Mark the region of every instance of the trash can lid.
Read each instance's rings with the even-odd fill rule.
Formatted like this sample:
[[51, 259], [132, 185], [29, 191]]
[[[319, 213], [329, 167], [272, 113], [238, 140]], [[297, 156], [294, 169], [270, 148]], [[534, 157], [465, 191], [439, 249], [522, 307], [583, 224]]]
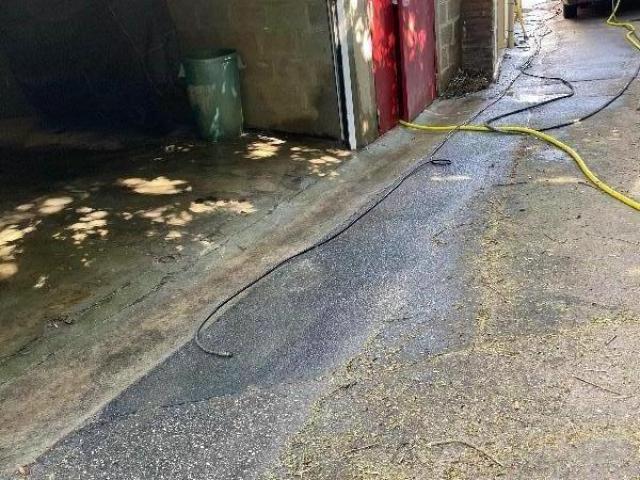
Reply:
[[220, 49], [200, 49], [189, 51], [184, 57], [185, 61], [195, 62], [202, 61], [221, 60], [225, 60], [236, 55], [236, 50], [231, 49], [218, 48]]

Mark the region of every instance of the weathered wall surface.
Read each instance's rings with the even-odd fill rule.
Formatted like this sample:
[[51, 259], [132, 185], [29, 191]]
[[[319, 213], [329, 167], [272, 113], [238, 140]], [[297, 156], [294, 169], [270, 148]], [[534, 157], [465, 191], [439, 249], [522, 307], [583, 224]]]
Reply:
[[462, 67], [471, 71], [482, 72], [492, 77], [495, 71], [497, 57], [496, 34], [496, 0], [463, 0], [462, 7]]
[[445, 90], [449, 82], [461, 66], [462, 56], [462, 37], [461, 0], [436, 0], [436, 32], [438, 73], [437, 71], [438, 92], [441, 93]]
[[369, 0], [341, 0], [346, 19], [344, 27], [346, 31], [351, 73], [351, 81], [354, 106], [356, 137], [358, 146], [364, 146], [375, 140], [378, 136], [378, 119], [372, 56], [372, 46], [369, 4]]
[[246, 67], [241, 73], [243, 103], [246, 125], [251, 127], [340, 138], [341, 134], [329, 19], [326, 0], [167, 0], [176, 24], [183, 51], [198, 48], [232, 48], [238, 51]]

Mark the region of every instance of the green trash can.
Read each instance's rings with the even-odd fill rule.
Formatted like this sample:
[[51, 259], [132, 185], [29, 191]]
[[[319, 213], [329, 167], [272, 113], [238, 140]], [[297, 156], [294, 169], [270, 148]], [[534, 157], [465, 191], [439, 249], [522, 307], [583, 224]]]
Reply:
[[237, 53], [233, 50], [225, 49], [203, 50], [192, 52], [184, 58], [183, 63], [189, 100], [193, 111], [200, 135], [205, 139], [215, 142], [239, 137], [242, 132], [243, 121]]

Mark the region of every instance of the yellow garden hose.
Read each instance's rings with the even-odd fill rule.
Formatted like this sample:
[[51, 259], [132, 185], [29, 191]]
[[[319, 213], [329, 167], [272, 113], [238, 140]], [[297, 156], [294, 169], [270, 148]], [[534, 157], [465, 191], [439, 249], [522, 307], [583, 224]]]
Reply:
[[[417, 124], [409, 122], [399, 121], [404, 126], [410, 128], [434, 133], [451, 132], [455, 130], [486, 133], [503, 133], [534, 137], [568, 154], [575, 162], [586, 178], [598, 188], [615, 199], [636, 210], [640, 211], [640, 202], [633, 199], [619, 192], [601, 180], [592, 172], [579, 153], [570, 146], [551, 135], [532, 128], [521, 126], [509, 126], [491, 127], [484, 125], [433, 126]], [[615, 16], [622, 0], [617, 0], [612, 12], [606, 23], [610, 26], [624, 28], [629, 31], [625, 37], [634, 47], [640, 50], [640, 40], [637, 36], [635, 26], [628, 22], [620, 22]]]
[[616, 14], [622, 0], [617, 0], [617, 1], [610, 16], [606, 21], [607, 25], [615, 27], [622, 28], [629, 30], [625, 36], [626, 40], [632, 44], [636, 48], [640, 51], [640, 40], [636, 34], [636, 28], [632, 23], [628, 22], [622, 22], [617, 19]]

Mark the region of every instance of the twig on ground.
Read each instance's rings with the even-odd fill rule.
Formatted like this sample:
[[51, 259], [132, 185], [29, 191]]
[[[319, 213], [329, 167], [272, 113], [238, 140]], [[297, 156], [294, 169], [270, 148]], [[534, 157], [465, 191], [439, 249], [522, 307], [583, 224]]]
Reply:
[[566, 239], [562, 240], [559, 240], [554, 238], [543, 232], [542, 231], [543, 236], [544, 236], [550, 240], [560, 244], [563, 244], [567, 242], [567, 240]]
[[609, 346], [618, 336], [617, 335], [613, 335], [605, 344], [605, 346]]
[[462, 223], [454, 225], [450, 225], [443, 228], [436, 233], [432, 236], [432, 240], [435, 240], [446, 231], [455, 229], [467, 226], [473, 225], [473, 222], [469, 222], [465, 223]]
[[338, 389], [346, 390], [352, 387], [358, 383], [357, 380], [352, 380], [345, 383], [340, 384], [338, 385]]
[[345, 453], [349, 454], [354, 453], [361, 451], [378, 447], [381, 445], [378, 443], [372, 443], [374, 444], [369, 444], [364, 446], [352, 448]]
[[469, 442], [462, 440], [452, 439], [450, 440], [446, 440], [435, 442], [431, 442], [427, 445], [430, 447], [438, 446], [455, 444], [459, 444], [475, 450], [494, 463], [499, 466], [504, 468], [504, 464], [503, 464], [494, 457], [479, 447]]
[[436, 240], [437, 238], [438, 237], [448, 229], [449, 228], [444, 228], [440, 230], [432, 236], [432, 240]]
[[390, 318], [388, 319], [382, 320], [386, 323], [390, 323], [404, 321], [413, 319], [415, 317], [412, 315], [402, 315], [404, 316]]
[[578, 181], [577, 184], [590, 187], [596, 190], [599, 190], [596, 186], [589, 182], [582, 181]]
[[527, 181], [515, 181], [517, 182], [502, 183], [498, 183], [494, 184], [494, 186], [499, 187], [505, 187], [523, 185], [531, 183]]
[[629, 396], [626, 396], [622, 394], [621, 393], [608, 388], [589, 381], [577, 376], [574, 376], [575, 379], [588, 385], [593, 386], [593, 387], [607, 392], [619, 396], [619, 397], [630, 398]]
[[636, 246], [640, 246], [640, 242], [619, 238], [609, 236], [593, 235], [588, 235], [590, 236], [600, 238], [602, 239], [615, 241], [619, 242]]

